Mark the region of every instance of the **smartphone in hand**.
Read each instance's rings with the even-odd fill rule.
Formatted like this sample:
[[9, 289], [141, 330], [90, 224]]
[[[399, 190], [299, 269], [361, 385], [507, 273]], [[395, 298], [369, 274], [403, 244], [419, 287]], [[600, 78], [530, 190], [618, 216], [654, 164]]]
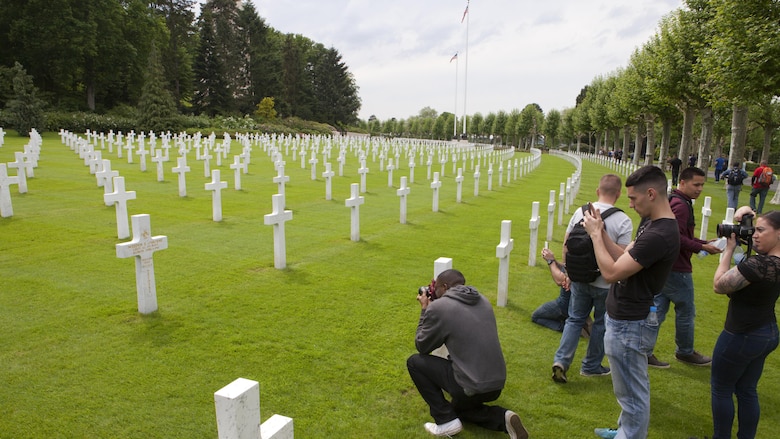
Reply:
[[588, 202], [588, 209], [591, 215], [595, 217], [596, 213], [596, 210], [592, 203], [593, 202]]

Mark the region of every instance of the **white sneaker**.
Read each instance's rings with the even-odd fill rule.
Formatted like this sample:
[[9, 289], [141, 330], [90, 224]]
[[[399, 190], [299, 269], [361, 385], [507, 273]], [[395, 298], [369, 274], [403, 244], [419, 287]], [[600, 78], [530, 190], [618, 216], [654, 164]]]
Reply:
[[458, 433], [461, 432], [463, 427], [461, 422], [457, 417], [456, 419], [440, 425], [433, 423], [425, 423], [425, 429], [431, 434], [435, 436], [445, 436], [449, 437]]
[[511, 439], [528, 439], [529, 435], [522, 423], [519, 416], [514, 412], [508, 409], [505, 413], [505, 425], [507, 432]]

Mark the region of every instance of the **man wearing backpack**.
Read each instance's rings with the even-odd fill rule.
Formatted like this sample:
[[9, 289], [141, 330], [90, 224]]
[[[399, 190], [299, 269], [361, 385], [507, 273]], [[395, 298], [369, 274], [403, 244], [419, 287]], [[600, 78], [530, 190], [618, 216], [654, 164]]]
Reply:
[[[604, 355], [604, 325], [605, 301], [609, 291], [610, 284], [600, 275], [589, 235], [581, 223], [588, 205], [574, 212], [567, 228], [563, 253], [569, 279], [571, 292], [568, 316], [565, 323], [559, 347], [554, 356], [552, 380], [559, 383], [566, 383], [568, 379], [566, 374], [573, 360], [581, 333], [592, 308], [594, 313], [587, 353], [583, 359], [580, 374], [587, 377], [609, 375], [610, 369], [601, 365]], [[632, 221], [622, 210], [615, 208], [614, 204], [621, 194], [621, 180], [617, 175], [607, 174], [602, 177], [596, 192], [598, 200], [592, 204], [594, 210], [600, 211], [607, 235], [622, 250], [632, 241]]]
[[748, 177], [747, 171], [742, 170], [739, 162], [734, 162], [731, 169], [729, 169], [722, 173], [721, 178], [726, 179], [727, 183], [727, 191], [728, 207], [736, 210], [738, 207], [738, 199], [744, 179]]
[[[775, 180], [772, 168], [768, 166], [767, 160], [762, 160], [759, 167], [756, 168], [751, 179], [752, 185], [752, 190], [750, 194], [750, 208], [758, 214], [761, 214], [767, 194], [771, 185]], [[756, 195], [759, 195], [759, 203], [757, 209], [755, 203]]]
[[[677, 221], [679, 232], [679, 254], [662, 289], [654, 298], [658, 316], [659, 328], [663, 323], [670, 308], [670, 303], [674, 303], [675, 319], [675, 339], [676, 345], [675, 358], [682, 363], [699, 366], [707, 366], [711, 364], [712, 359], [694, 350], [694, 326], [695, 310], [691, 258], [692, 254], [703, 250], [711, 254], [719, 253], [722, 251], [711, 243], [694, 237], [695, 221], [692, 200], [697, 199], [702, 192], [706, 176], [705, 172], [699, 168], [689, 167], [681, 172], [679, 186], [669, 195], [669, 203]], [[659, 368], [670, 368], [669, 363], [658, 360], [652, 352], [648, 357], [648, 366]]]

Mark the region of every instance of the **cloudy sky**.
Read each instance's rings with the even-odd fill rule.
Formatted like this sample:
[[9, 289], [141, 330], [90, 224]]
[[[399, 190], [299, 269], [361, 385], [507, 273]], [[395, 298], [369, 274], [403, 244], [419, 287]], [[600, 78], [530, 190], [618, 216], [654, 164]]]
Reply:
[[[366, 119], [373, 114], [382, 121], [393, 117], [406, 119], [427, 106], [439, 111], [457, 112], [459, 118], [465, 110], [467, 114], [508, 111], [536, 102], [545, 110], [573, 107], [579, 91], [596, 77], [626, 66], [632, 51], [646, 42], [657, 31], [659, 19], [683, 5], [681, 0], [470, 0], [467, 19], [461, 22], [468, 0], [252, 0], [259, 14], [268, 25], [283, 33], [297, 33], [339, 51], [357, 83], [362, 103], [359, 118]], [[457, 60], [449, 62], [457, 51]]]

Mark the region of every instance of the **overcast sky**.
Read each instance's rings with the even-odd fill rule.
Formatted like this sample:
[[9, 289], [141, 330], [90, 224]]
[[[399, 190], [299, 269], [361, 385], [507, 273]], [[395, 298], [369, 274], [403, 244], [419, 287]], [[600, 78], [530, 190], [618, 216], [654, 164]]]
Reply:
[[[573, 107], [581, 89], [599, 75], [605, 75], [627, 65], [632, 52], [646, 42], [657, 31], [659, 19], [682, 6], [682, 0], [470, 0], [467, 19], [461, 22], [468, 0], [252, 0], [259, 14], [268, 25], [283, 33], [301, 34], [339, 52], [355, 78], [362, 103], [358, 116], [364, 120], [373, 115], [384, 121], [392, 117], [405, 120], [427, 106], [440, 113], [446, 111], [462, 116], [465, 104], [467, 114], [509, 111], [537, 102], [544, 111]], [[458, 60], [449, 62], [457, 51]]]

